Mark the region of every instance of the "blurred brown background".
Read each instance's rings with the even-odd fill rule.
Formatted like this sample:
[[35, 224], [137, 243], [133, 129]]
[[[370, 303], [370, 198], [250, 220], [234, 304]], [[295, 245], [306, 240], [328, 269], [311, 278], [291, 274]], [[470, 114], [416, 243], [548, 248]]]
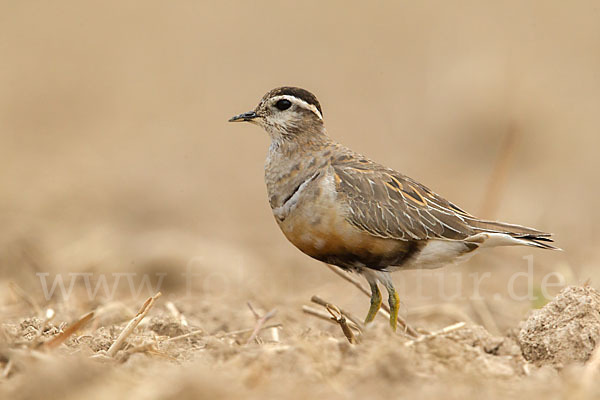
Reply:
[[[2, 2], [0, 9], [0, 259], [1, 275], [35, 291], [38, 271], [112, 271], [181, 268], [193, 257], [201, 257], [210, 269], [230, 270], [242, 279], [235, 288], [250, 291], [231, 303], [236, 306], [247, 296], [260, 297], [267, 305], [291, 301], [295, 310], [316, 291], [364, 312], [369, 302], [288, 243], [276, 226], [267, 202], [262, 173], [268, 138], [258, 127], [227, 124], [229, 116], [252, 109], [267, 90], [280, 85], [297, 85], [313, 91], [320, 99], [330, 135], [354, 149], [415, 178], [475, 214], [485, 208], [484, 197], [508, 131], [516, 133], [498, 209], [486, 216], [554, 232], [564, 254], [520, 249], [498, 249], [472, 259], [463, 269], [494, 271], [484, 296], [499, 292], [512, 272], [525, 270], [524, 255], [535, 254], [537, 272], [560, 270], [575, 283], [589, 278], [598, 286], [599, 195], [600, 63], [600, 4], [595, 1], [540, 1], [460, 1], [353, 3], [338, 1], [272, 2], [57, 1]], [[412, 272], [395, 274], [395, 281], [412, 282], [417, 276]], [[411, 299], [405, 289], [407, 309], [424, 305]]]

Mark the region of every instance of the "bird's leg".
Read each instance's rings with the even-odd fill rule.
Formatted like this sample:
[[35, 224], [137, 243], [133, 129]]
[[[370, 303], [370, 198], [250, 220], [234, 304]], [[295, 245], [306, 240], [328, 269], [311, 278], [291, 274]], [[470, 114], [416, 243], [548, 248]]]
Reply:
[[388, 302], [390, 310], [390, 325], [393, 331], [396, 331], [400, 302], [399, 296], [397, 292], [394, 287], [393, 282], [388, 274], [382, 281], [387, 289], [388, 295]]
[[377, 284], [377, 280], [369, 275], [366, 276], [366, 277], [371, 289], [371, 294], [370, 307], [367, 315], [365, 319], [365, 325], [373, 321], [382, 304], [382, 296]]
[[388, 301], [390, 309], [390, 325], [393, 331], [396, 331], [400, 302], [399, 296], [396, 290], [393, 287], [389, 288], [388, 287], [389, 295]]

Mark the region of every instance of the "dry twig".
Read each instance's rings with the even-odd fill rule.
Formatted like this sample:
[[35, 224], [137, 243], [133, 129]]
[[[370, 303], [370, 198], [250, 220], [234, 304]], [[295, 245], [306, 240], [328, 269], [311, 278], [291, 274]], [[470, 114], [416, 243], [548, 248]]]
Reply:
[[[330, 310], [326, 312], [304, 305], [302, 308], [303, 312], [307, 314], [318, 318], [333, 324], [340, 326], [340, 323], [337, 317], [332, 314]], [[348, 328], [356, 330], [360, 332], [357, 326], [353, 323], [349, 324], [346, 320], [345, 324]], [[342, 327], [344, 334], [348, 340], [352, 343], [349, 338], [349, 336], [346, 331], [344, 331], [345, 327]], [[354, 341], [354, 335], [350, 332], [351, 336]]]
[[455, 324], [448, 326], [440, 330], [432, 332], [432, 333], [427, 335], [423, 335], [413, 340], [409, 340], [403, 344], [407, 347], [430, 339], [440, 335], [446, 334], [459, 329], [465, 326], [465, 322], [460, 322]]
[[[315, 308], [309, 306], [303, 305], [301, 310], [306, 314], [310, 315], [328, 322], [337, 325], [337, 322], [333, 320], [328, 312]], [[353, 329], [360, 332], [359, 328], [352, 322], [347, 324]]]
[[174, 337], [165, 340], [165, 342], [171, 342], [187, 338], [202, 334], [204, 333], [204, 331], [200, 329], [191, 332]]
[[177, 319], [182, 326], [186, 327], [189, 325], [187, 320], [185, 316], [179, 311], [173, 302], [170, 301], [166, 303], [166, 307], [167, 309], [175, 319]]
[[331, 319], [335, 321], [341, 328], [344, 335], [346, 337], [350, 344], [356, 344], [357, 341], [352, 331], [348, 325], [346, 319], [343, 314], [336, 306], [331, 304], [327, 304], [326, 307], [327, 311], [331, 314]]
[[275, 316], [278, 310], [273, 309], [261, 317], [259, 315], [253, 308], [249, 302], [247, 304], [254, 315], [257, 319], [256, 325], [252, 333], [246, 342], [247, 345], [256, 339], [258, 334], [264, 325], [267, 321]]
[[155, 295], [147, 299], [138, 312], [136, 316], [132, 319], [130, 321], [107, 351], [107, 355], [110, 357], [114, 357], [117, 352], [122, 346], [126, 339], [143, 319], [147, 314], [152, 307], [154, 303], [162, 294], [159, 292]]
[[259, 313], [255, 310], [250, 301], [248, 301], [247, 304], [248, 307], [252, 313], [255, 318], [255, 320], [259, 320], [261, 317]]
[[332, 320], [330, 315], [326, 312], [320, 310], [309, 306], [303, 305], [301, 310], [305, 313], [326, 321], [331, 323], [336, 324], [336, 322]]
[[[350, 313], [343, 309], [337, 307], [341, 313], [351, 321], [355, 325], [351, 327], [361, 332], [364, 330], [364, 326], [360, 319], [359, 319]], [[326, 301], [315, 295], [311, 297], [311, 301], [326, 308], [333, 303], [331, 303]]]
[[43, 348], [48, 349], [53, 349], [57, 347], [61, 344], [65, 342], [69, 337], [79, 330], [89, 322], [94, 316], [94, 311], [88, 313], [83, 316], [77, 321], [67, 328], [62, 332], [43, 344]]
[[[351, 344], [355, 344], [358, 342], [352, 331], [352, 329], [362, 332], [363, 325], [359, 321], [355, 321], [342, 311], [336, 306], [316, 296], [312, 296], [311, 301], [324, 307], [328, 311], [325, 313], [307, 306], [303, 306], [302, 308], [305, 313], [309, 314], [336, 324], [341, 328], [344, 335]], [[347, 322], [346, 317], [350, 320], [350, 324]]]
[[[227, 332], [221, 335], [224, 337], [229, 336], [233, 336], [247, 333], [252, 332], [256, 329], [254, 328], [247, 328], [249, 329], [245, 329]], [[270, 329], [280, 329], [284, 326], [281, 324], [270, 324], [272, 325], [268, 325], [261, 327], [260, 331]]]

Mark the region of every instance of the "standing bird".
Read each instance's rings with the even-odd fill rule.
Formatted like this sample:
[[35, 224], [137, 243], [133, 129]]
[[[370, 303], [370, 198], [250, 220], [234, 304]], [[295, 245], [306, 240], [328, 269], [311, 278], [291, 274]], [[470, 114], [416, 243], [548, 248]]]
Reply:
[[396, 328], [399, 306], [399, 298], [389, 273], [402, 269], [436, 268], [466, 258], [480, 248], [511, 245], [523, 245], [553, 250], [551, 235], [531, 228], [500, 222], [482, 220], [468, 213], [411, 178], [375, 162], [349, 149], [330, 138], [324, 126], [322, 109], [316, 97], [306, 90], [295, 87], [279, 87], [268, 92], [254, 110], [233, 117], [228, 121], [245, 121], [261, 126], [272, 138], [265, 165], [265, 178], [270, 204], [277, 223], [288, 240], [304, 253], [316, 259], [363, 275], [371, 287], [371, 304], [364, 323], [372, 322], [381, 305], [382, 298], [378, 282], [387, 288], [392, 330]]

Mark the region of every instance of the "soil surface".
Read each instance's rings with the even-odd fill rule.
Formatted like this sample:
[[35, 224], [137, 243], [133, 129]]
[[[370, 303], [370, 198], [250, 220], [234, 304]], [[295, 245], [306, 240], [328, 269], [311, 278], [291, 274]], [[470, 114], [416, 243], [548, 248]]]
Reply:
[[[294, 319], [277, 314], [259, 326], [251, 314], [264, 315], [264, 310], [249, 310], [235, 317], [245, 321], [249, 329], [232, 330], [230, 316], [201, 301], [162, 302], [158, 297], [155, 306], [126, 340], [122, 348], [110, 355], [110, 348], [127, 325], [133, 311], [112, 317], [114, 324], [99, 325], [110, 311], [110, 307], [99, 308], [94, 319], [56, 347], [48, 345], [67, 330], [67, 324], [35, 317], [5, 321], [1, 327], [5, 341], [0, 349], [0, 366], [5, 375], [0, 391], [4, 398], [23, 399], [48, 397], [65, 399], [88, 398], [104, 398], [116, 392], [120, 398], [178, 399], [205, 396], [223, 398], [242, 395], [249, 398], [261, 398], [265, 396], [309, 396], [324, 395], [335, 398], [382, 395], [392, 392], [399, 396], [419, 393], [420, 397], [460, 398], [484, 394], [488, 398], [524, 398], [530, 396], [557, 398], [573, 393], [574, 388], [590, 398], [600, 393], [600, 386], [595, 378], [589, 383], [582, 378], [591, 367], [585, 363], [593, 352], [600, 328], [600, 293], [589, 287], [568, 287], [542, 309], [534, 311], [523, 323], [519, 335], [494, 336], [481, 326], [461, 323], [411, 339], [400, 332], [394, 334], [383, 320], [356, 332], [358, 344], [351, 345], [337, 326], [316, 319], [302, 328]], [[263, 327], [251, 338], [256, 326]], [[123, 310], [130, 308], [122, 303]]]

